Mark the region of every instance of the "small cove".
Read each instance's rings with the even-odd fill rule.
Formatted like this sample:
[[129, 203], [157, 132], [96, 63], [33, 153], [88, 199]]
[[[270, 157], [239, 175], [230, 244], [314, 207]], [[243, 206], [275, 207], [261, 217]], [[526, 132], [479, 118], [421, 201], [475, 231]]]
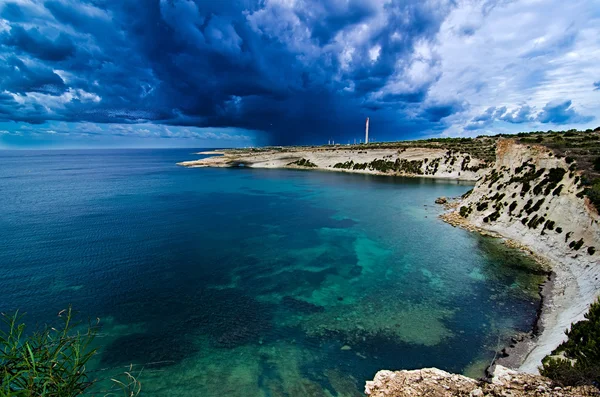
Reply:
[[360, 396], [364, 384], [378, 369], [408, 369], [434, 366], [451, 371], [478, 375], [494, 355], [494, 351], [516, 332], [531, 330], [539, 302], [538, 285], [544, 279], [530, 259], [495, 240], [454, 228], [437, 218], [442, 209], [433, 203], [437, 196], [458, 196], [470, 189], [470, 184], [447, 181], [281, 170], [223, 169], [183, 169], [174, 164], [190, 156], [189, 150], [117, 150], [111, 151], [1, 152], [0, 188], [7, 198], [2, 204], [0, 248], [0, 310], [21, 309], [41, 323], [70, 303], [85, 316], [100, 317], [103, 323], [97, 367], [117, 369], [132, 363], [146, 367], [140, 379], [147, 394], [154, 396]]

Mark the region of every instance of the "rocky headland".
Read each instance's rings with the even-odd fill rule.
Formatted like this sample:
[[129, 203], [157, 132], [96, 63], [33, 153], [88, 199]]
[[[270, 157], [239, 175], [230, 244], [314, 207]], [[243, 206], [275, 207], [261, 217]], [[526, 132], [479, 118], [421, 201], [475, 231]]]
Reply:
[[[600, 217], [598, 213], [594, 180], [599, 181], [592, 162], [599, 156], [600, 131], [586, 131], [564, 141], [568, 134], [558, 135], [554, 133], [509, 137], [402, 142], [374, 145], [307, 147], [287, 147], [220, 151], [218, 156], [178, 164], [188, 167], [237, 167], [311, 169], [384, 175], [454, 179], [475, 182], [474, 189], [450, 203], [439, 202], [448, 208], [442, 217], [448, 223], [473, 231], [504, 238], [508, 244], [529, 252], [552, 271], [551, 281], [545, 286], [542, 311], [535, 334], [515, 339], [513, 345], [502, 352], [495, 368], [495, 381], [489, 384], [434, 369], [392, 372], [380, 371], [373, 382], [368, 382], [366, 392], [372, 396], [501, 396], [554, 396], [597, 395], [593, 389], [555, 389], [547, 379], [536, 375], [542, 360], [566, 339], [565, 330], [583, 317], [600, 292]], [[507, 371], [502, 365], [507, 365], [521, 373]], [[506, 375], [501, 382], [498, 373]]]
[[306, 147], [274, 147], [255, 149], [234, 149], [211, 152], [203, 152], [198, 154], [212, 154], [216, 156], [198, 160], [182, 162], [177, 164], [187, 167], [241, 167], [264, 168], [314, 169], [330, 171], [382, 175], [413, 176], [475, 181], [493, 164], [494, 154], [494, 140], [484, 139], [461, 145], [445, 145], [441, 143], [432, 143], [419, 145], [404, 143], [392, 144]]

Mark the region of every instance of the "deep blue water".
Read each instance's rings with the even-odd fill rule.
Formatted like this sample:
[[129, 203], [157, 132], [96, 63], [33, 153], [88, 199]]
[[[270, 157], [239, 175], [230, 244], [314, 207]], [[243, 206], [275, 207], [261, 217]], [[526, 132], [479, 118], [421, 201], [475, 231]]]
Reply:
[[188, 150], [0, 151], [0, 311], [22, 310], [30, 321], [41, 323], [53, 319], [56, 313], [70, 304], [83, 316], [102, 319], [101, 348], [96, 367], [118, 370], [131, 363], [145, 369], [140, 378], [146, 396], [360, 396], [364, 383], [380, 369], [398, 369], [435, 366], [452, 371], [479, 374], [501, 342], [515, 332], [531, 329], [538, 303], [537, 284], [542, 280], [531, 261], [495, 241], [450, 226], [437, 219], [441, 209], [432, 203], [437, 196], [458, 196], [471, 188], [468, 184], [420, 179], [391, 178], [310, 171], [232, 169], [187, 169], [175, 166], [175, 162], [199, 158]]

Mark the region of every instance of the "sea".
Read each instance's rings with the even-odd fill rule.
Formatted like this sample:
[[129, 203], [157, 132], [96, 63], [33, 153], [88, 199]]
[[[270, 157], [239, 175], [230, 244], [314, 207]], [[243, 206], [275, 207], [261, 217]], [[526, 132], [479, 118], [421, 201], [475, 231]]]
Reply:
[[382, 369], [396, 370], [434, 367], [478, 377], [512, 335], [533, 329], [540, 301], [538, 286], [546, 277], [534, 261], [498, 241], [445, 224], [438, 216], [445, 210], [433, 202], [438, 196], [458, 197], [473, 187], [470, 183], [420, 178], [388, 177], [317, 171], [237, 168], [182, 168], [176, 162], [201, 158], [196, 149], [0, 151], [0, 312], [20, 312], [30, 331], [57, 321], [57, 312], [71, 306], [83, 325], [100, 320], [100, 329], [94, 343], [99, 350], [88, 370], [99, 383], [128, 370], [142, 383], [142, 396], [175, 396], [230, 397], [363, 396], [364, 383]]

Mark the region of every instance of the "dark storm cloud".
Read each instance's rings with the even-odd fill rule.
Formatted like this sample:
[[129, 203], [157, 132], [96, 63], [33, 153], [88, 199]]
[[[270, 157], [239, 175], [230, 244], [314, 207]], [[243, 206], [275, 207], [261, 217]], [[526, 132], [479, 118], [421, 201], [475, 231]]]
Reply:
[[370, 17], [375, 15], [376, 10], [371, 1], [364, 0], [351, 0], [346, 3], [334, 2], [323, 2], [317, 6], [321, 9], [317, 18], [310, 8], [299, 10], [303, 19], [310, 21], [313, 28], [310, 36], [316, 39], [322, 44], [328, 44], [336, 33], [349, 25], [357, 24], [365, 21]]
[[484, 128], [491, 126], [495, 120], [500, 118], [506, 111], [506, 107], [501, 107], [497, 108], [492, 106], [487, 108], [483, 113], [472, 118], [472, 120], [465, 126], [465, 130], [470, 131], [478, 130]]
[[565, 101], [556, 101], [546, 104], [541, 113], [538, 115], [537, 120], [543, 123], [565, 124], [572, 123], [585, 123], [594, 120], [594, 117], [581, 115], [573, 109], [571, 100], [567, 100]]
[[432, 122], [438, 122], [444, 118], [461, 111], [465, 109], [465, 105], [460, 103], [448, 103], [446, 104], [437, 104], [429, 106], [424, 108], [421, 114], [424, 118]]
[[10, 34], [5, 34], [2, 39], [2, 43], [8, 46], [30, 54], [39, 59], [49, 61], [58, 61], [63, 60], [74, 54], [75, 50], [75, 46], [69, 37], [65, 34], [61, 33], [53, 40], [46, 37], [35, 28], [27, 30], [19, 26], [14, 26], [11, 30]]
[[534, 118], [532, 114], [533, 110], [530, 106], [525, 105], [504, 114], [498, 119], [515, 124], [524, 123], [534, 121]]
[[13, 56], [6, 59], [4, 63], [0, 65], [0, 83], [3, 88], [10, 92], [22, 94], [29, 92], [35, 92], [51, 94], [59, 94], [65, 91], [66, 87], [62, 79], [52, 70], [43, 66], [28, 66], [18, 58]]
[[474, 117], [472, 121], [477, 122], [486, 122], [492, 120], [497, 116], [498, 112], [498, 110], [494, 107], [488, 107], [485, 112], [478, 116]]
[[[292, 2], [236, 0], [232, 1], [168, 0], [141, 3], [131, 0], [107, 0], [83, 2], [53, 0], [28, 4], [9, 1], [0, 6], [0, 14], [9, 27], [0, 31], [0, 56], [3, 60], [0, 72], [0, 91], [19, 95], [20, 100], [1, 104], [0, 119], [38, 122], [45, 120], [126, 123], [149, 122], [171, 125], [236, 127], [266, 131], [276, 143], [321, 141], [324, 136], [343, 136], [360, 129], [365, 115], [380, 120], [380, 139], [397, 136], [397, 131], [422, 131], [439, 129], [444, 118], [462, 109], [455, 105], [425, 106], [428, 91], [436, 76], [400, 89], [388, 89], [389, 81], [401, 79], [411, 64], [415, 44], [433, 39], [453, 3], [392, 1], [384, 6], [373, 0], [328, 1], [308, 0]], [[416, 121], [409, 113], [420, 115]]]
[[9, 116], [18, 105], [12, 96], [8, 95], [9, 94], [0, 93], [0, 116]]

